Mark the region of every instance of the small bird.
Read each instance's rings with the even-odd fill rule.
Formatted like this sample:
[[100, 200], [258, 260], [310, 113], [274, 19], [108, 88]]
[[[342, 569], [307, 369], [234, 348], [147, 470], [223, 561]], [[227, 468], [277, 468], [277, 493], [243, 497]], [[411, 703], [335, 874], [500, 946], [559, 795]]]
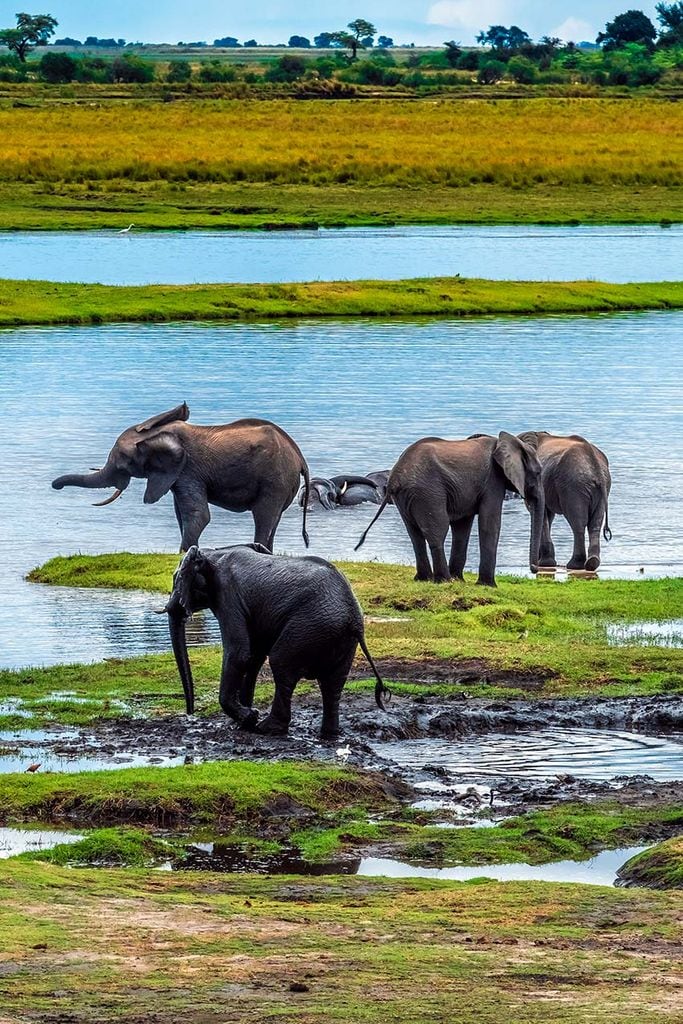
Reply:
[[529, 635], [529, 631], [525, 627], [518, 635], [518, 640], [525, 640], [527, 639]]
[[131, 230], [135, 223], [131, 223], [127, 228], [122, 229], [117, 232], [119, 234], [126, 234], [130, 233]]
[[336, 756], [340, 758], [344, 764], [347, 762], [351, 752], [351, 747], [347, 744], [345, 747], [341, 747], [336, 750]]
[[30, 765], [25, 769], [25, 773], [35, 773], [40, 768], [42, 763], [34, 763]]

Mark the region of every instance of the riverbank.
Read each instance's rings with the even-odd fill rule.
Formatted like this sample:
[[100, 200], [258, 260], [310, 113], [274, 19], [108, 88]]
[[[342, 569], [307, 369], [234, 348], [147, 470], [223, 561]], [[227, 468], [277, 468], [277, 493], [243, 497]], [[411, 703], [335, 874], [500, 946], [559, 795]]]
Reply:
[[0, 280], [0, 327], [60, 324], [74, 325], [113, 322], [225, 321], [304, 318], [385, 317], [443, 316], [450, 317], [599, 313], [683, 308], [683, 282], [612, 284], [588, 281], [562, 282], [491, 281], [453, 277], [387, 281], [314, 282], [298, 284], [112, 286], [31, 281]]
[[558, 1012], [564, 1024], [599, 1018], [605, 1024], [671, 1021], [681, 1004], [673, 965], [682, 957], [681, 895], [554, 884], [453, 884], [421, 879], [264, 877], [162, 872], [74, 870], [44, 864], [0, 861], [0, 950], [3, 956], [2, 1007], [5, 1016], [51, 1021], [60, 1007], [78, 1024], [119, 1016], [147, 1024], [159, 1021], [159, 1007], [180, 1024], [218, 1024], [228, 1017], [239, 1024], [271, 1016], [306, 1024], [355, 1020], [370, 1024], [450, 1019], [455, 1005], [464, 1024], [490, 1024], [521, 1019], [537, 1024]]
[[457, 188], [416, 183], [404, 187], [374, 184], [277, 184], [247, 181], [238, 183], [194, 181], [180, 185], [163, 181], [128, 180], [113, 182], [0, 183], [0, 231], [118, 230], [132, 222], [138, 230], [268, 230], [407, 225], [559, 225], [674, 224], [683, 222], [683, 190], [679, 185], [634, 184], [538, 183], [526, 186], [466, 182]]

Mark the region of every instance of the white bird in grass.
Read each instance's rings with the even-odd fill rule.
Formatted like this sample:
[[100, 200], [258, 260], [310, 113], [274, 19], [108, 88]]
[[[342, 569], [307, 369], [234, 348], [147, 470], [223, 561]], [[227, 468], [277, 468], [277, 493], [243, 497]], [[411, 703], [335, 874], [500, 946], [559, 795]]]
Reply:
[[336, 752], [336, 756], [345, 763], [347, 762], [351, 752], [350, 746], [348, 744], [344, 747], [337, 748]]
[[122, 229], [117, 232], [119, 234], [126, 234], [130, 233], [131, 230], [135, 223], [131, 223], [127, 228]]

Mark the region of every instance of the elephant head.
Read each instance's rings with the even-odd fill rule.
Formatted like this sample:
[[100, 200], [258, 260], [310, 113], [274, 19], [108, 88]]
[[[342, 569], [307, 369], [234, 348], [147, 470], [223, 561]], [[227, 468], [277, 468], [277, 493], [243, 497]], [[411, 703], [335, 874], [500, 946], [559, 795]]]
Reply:
[[174, 432], [168, 429], [171, 424], [189, 419], [189, 408], [185, 402], [178, 407], [155, 416], [126, 430], [119, 436], [109, 454], [104, 467], [87, 474], [67, 474], [52, 481], [52, 487], [59, 490], [66, 486], [77, 486], [89, 488], [115, 487], [114, 495], [95, 505], [107, 505], [117, 499], [127, 487], [132, 477], [148, 479], [143, 502], [153, 503], [159, 500], [173, 485], [182, 471], [187, 457], [181, 442]]
[[509, 485], [523, 498], [531, 516], [531, 525], [529, 555], [529, 564], [532, 572], [536, 572], [539, 564], [539, 551], [544, 521], [545, 505], [544, 494], [541, 478], [541, 466], [534, 449], [531, 445], [509, 433], [501, 431], [492, 457], [500, 467]]

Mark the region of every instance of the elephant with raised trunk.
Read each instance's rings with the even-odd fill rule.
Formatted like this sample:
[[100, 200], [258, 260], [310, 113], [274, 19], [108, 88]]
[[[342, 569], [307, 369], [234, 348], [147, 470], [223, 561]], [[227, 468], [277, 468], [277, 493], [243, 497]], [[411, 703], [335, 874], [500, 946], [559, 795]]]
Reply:
[[[258, 543], [211, 550], [192, 547], [186, 554], [174, 578], [173, 591], [166, 606], [173, 648], [184, 691], [188, 715], [194, 711], [194, 689], [185, 636], [185, 621], [194, 611], [209, 608], [219, 621], [223, 645], [223, 659], [219, 698], [223, 711], [243, 728], [271, 735], [286, 735], [290, 723], [292, 693], [300, 678], [318, 680], [323, 706], [321, 737], [329, 740], [337, 736], [339, 729], [339, 702], [358, 644], [376, 676], [375, 699], [380, 709], [386, 689], [365, 644], [363, 614], [346, 578], [333, 565], [320, 558], [275, 556]], [[275, 684], [275, 697], [268, 716], [259, 723], [257, 711], [252, 707], [257, 675], [268, 657]]]
[[[539, 565], [543, 567], [555, 567], [557, 563], [550, 531], [555, 515], [564, 515], [571, 528], [574, 540], [572, 557], [567, 564], [568, 569], [594, 571], [600, 566], [600, 537], [610, 541], [612, 535], [608, 520], [608, 502], [611, 486], [611, 479], [608, 459], [602, 451], [580, 435], [559, 436], [543, 431], [530, 431], [519, 435], [521, 440], [535, 451], [541, 467], [541, 478], [545, 500], [545, 518], [541, 544]], [[588, 535], [588, 552], [586, 552], [586, 531]]]
[[[505, 489], [512, 489], [523, 497], [531, 515], [530, 566], [533, 572], [538, 564], [540, 542], [544, 521], [544, 503], [540, 464], [533, 449], [513, 435], [502, 431], [497, 438], [489, 435], [475, 435], [463, 440], [446, 440], [434, 437], [424, 438], [414, 443], [402, 453], [390, 474], [385, 499], [357, 545], [358, 549], [389, 500], [393, 500], [403, 520], [414, 548], [417, 580], [447, 581], [452, 578], [462, 579], [473, 520], [477, 516], [480, 553], [478, 583], [495, 587], [495, 569]], [[452, 540], [450, 558], [446, 561], [444, 545], [450, 527]]]
[[[170, 490], [181, 535], [181, 550], [187, 550], [197, 542], [210, 520], [210, 504], [234, 512], [252, 511], [255, 530], [254, 540], [271, 550], [282, 514], [296, 496], [302, 475], [305, 489], [309, 486], [308, 467], [299, 447], [283, 429], [268, 421], [257, 419], [242, 419], [226, 425], [202, 426], [188, 423], [189, 407], [184, 404], [127, 429], [120, 435], [110, 452], [104, 467], [87, 474], [68, 474], [55, 479], [51, 485], [56, 489], [71, 486], [94, 488], [115, 487], [114, 495], [96, 505], [108, 505], [121, 495], [133, 477], [147, 479], [144, 503], [155, 503]], [[306, 508], [304, 504], [302, 534], [307, 547]]]

